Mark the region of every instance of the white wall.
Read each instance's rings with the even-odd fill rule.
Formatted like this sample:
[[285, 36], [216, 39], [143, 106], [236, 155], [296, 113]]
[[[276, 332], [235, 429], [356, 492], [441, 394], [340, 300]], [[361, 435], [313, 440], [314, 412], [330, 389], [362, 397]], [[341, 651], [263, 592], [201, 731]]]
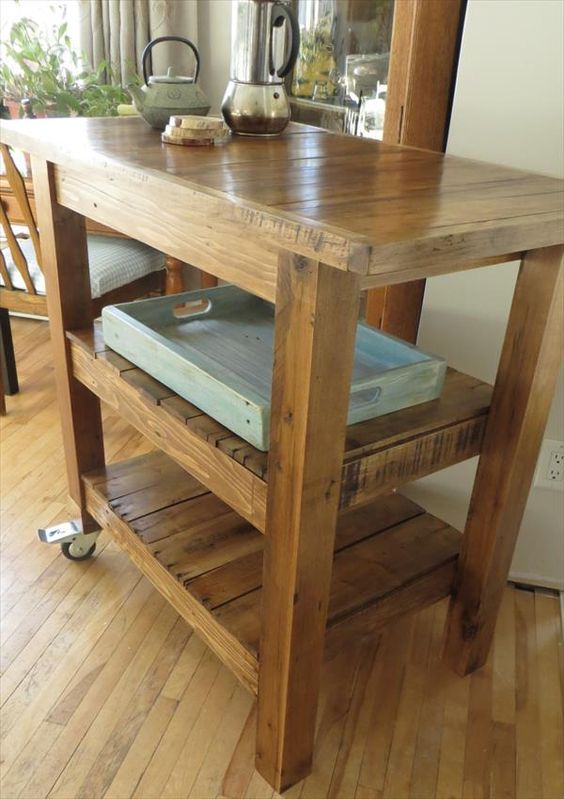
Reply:
[[[559, 177], [564, 176], [564, 80], [563, 47], [564, 5], [558, 0], [469, 0], [465, 24], [448, 146], [448, 153], [540, 172]], [[452, 366], [491, 382], [494, 378], [518, 265], [511, 264], [428, 280], [418, 344], [446, 356]], [[514, 579], [564, 588], [564, 494], [533, 487], [523, 522], [511, 573]], [[464, 523], [476, 461], [467, 462], [419, 482], [408, 491], [412, 497], [460, 529]], [[545, 436], [564, 440], [564, 396], [562, 374]]]

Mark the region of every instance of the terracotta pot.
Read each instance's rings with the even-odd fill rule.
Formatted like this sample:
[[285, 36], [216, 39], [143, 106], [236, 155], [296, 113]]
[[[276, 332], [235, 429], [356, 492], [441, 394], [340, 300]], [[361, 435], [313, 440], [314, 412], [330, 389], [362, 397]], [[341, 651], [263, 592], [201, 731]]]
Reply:
[[6, 99], [3, 104], [8, 108], [10, 115], [10, 119], [20, 119], [20, 102], [15, 100]]

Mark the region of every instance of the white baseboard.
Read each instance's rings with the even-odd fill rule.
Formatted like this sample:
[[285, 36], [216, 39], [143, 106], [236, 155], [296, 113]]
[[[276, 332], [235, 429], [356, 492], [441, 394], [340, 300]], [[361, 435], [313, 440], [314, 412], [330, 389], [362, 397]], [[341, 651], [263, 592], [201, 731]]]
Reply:
[[564, 591], [564, 580], [554, 580], [541, 575], [511, 571], [508, 579], [513, 582], [526, 584], [558, 591]]

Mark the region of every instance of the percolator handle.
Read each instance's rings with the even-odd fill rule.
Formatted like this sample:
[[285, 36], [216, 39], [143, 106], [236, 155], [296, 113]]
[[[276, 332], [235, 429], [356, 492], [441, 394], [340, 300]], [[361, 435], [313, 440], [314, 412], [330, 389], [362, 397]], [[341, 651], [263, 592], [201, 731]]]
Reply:
[[[293, 67], [297, 59], [299, 53], [300, 39], [300, 32], [298, 20], [293, 10], [283, 3], [275, 3], [272, 10], [272, 27], [280, 27], [287, 20], [290, 30], [290, 51], [285, 63], [277, 70], [277, 76], [282, 78], [289, 74]], [[272, 57], [272, 36], [271, 38], [271, 74], [274, 74], [274, 67]]]
[[177, 41], [185, 44], [190, 47], [195, 57], [196, 67], [194, 77], [193, 76], [194, 83], [196, 83], [199, 75], [200, 67], [200, 59], [198, 51], [195, 45], [189, 40], [182, 37], [169, 35], [158, 37], [149, 42], [144, 49], [142, 55], [142, 64], [143, 76], [145, 84], [148, 85], [148, 79], [151, 75], [148, 75], [146, 66], [147, 58], [155, 45], [166, 41]]

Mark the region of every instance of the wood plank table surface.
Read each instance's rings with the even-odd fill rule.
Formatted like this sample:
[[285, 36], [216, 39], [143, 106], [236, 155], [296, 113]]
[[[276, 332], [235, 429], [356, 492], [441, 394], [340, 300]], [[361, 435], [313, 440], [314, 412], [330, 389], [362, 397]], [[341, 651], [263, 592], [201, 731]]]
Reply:
[[[278, 791], [305, 777], [311, 768], [322, 655], [326, 636], [346, 647], [347, 636], [369, 635], [381, 624], [451, 594], [443, 652], [455, 670], [464, 675], [485, 663], [555, 384], [562, 343], [563, 184], [551, 178], [414, 149], [354, 138], [292, 124], [278, 139], [232, 138], [210, 149], [166, 146], [140, 119], [67, 119], [3, 122], [0, 140], [31, 154], [47, 284], [69, 487], [86, 533], [104, 525], [148, 577], [258, 699], [256, 767]], [[268, 459], [156, 381], [104, 347], [96, 331], [82, 329], [89, 292], [84, 217], [138, 239], [276, 304], [271, 443]], [[361, 290], [514, 259], [522, 260], [494, 389], [451, 371], [441, 400], [345, 428], [355, 332]], [[389, 494], [403, 483], [479, 453], [480, 459], [466, 527], [462, 535], [417, 507]], [[99, 404], [101, 397], [138, 428], [164, 453], [106, 467]]]

